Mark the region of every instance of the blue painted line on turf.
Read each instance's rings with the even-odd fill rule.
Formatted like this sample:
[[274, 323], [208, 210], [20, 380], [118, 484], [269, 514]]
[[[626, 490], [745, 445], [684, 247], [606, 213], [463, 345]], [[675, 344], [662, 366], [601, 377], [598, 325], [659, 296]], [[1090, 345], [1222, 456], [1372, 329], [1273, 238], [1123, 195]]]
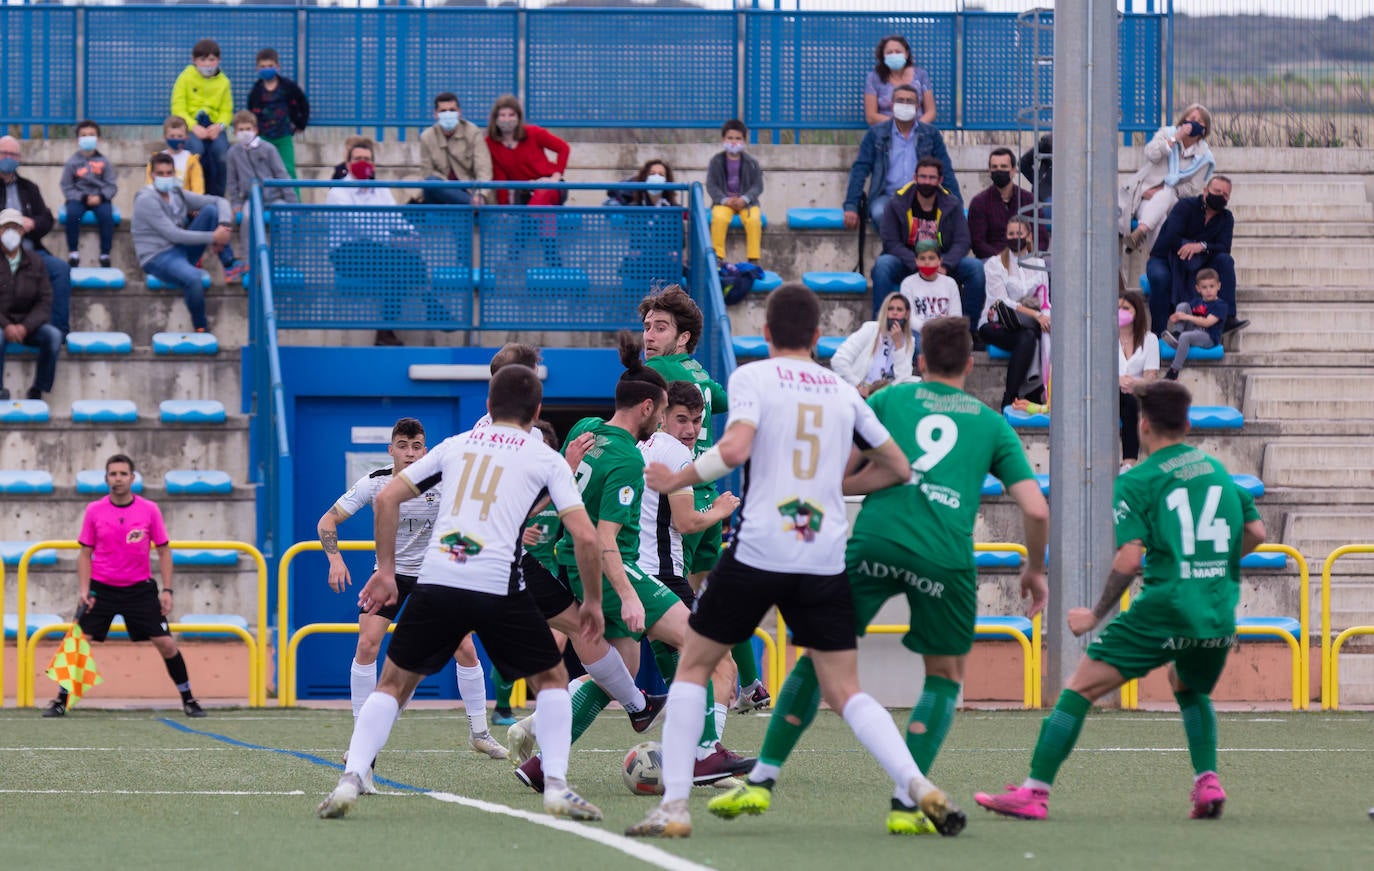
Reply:
[[[159, 722], [179, 731], [209, 738], [232, 746], [284, 755], [340, 771], [344, 769], [341, 764], [313, 754], [254, 744], [216, 733], [192, 728], [181, 723], [167, 718], [159, 718]], [[427, 794], [431, 790], [381, 777], [374, 774], [373, 782], [394, 789]]]

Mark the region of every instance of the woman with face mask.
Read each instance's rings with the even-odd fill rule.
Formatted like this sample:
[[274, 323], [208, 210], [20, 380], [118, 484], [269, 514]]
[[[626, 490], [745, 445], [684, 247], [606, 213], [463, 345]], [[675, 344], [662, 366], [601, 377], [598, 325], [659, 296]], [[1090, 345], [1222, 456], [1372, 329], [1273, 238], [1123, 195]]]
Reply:
[[[491, 156], [493, 181], [563, 181], [570, 154], [568, 143], [545, 129], [525, 122], [520, 101], [513, 96], [506, 95], [497, 99], [492, 107], [487, 128], [486, 143]], [[561, 205], [567, 194], [557, 190], [524, 190], [516, 191], [497, 189], [497, 201], [503, 205], [512, 203], [537, 206]]]
[[[914, 65], [910, 46], [905, 36], [891, 35], [880, 40], [875, 50], [875, 67], [867, 73], [864, 91], [864, 107], [866, 122], [871, 126], [893, 120], [894, 110], [892, 97], [893, 89], [899, 85], [909, 85], [917, 91], [919, 110], [914, 117], [927, 124], [933, 123], [936, 117], [935, 101], [928, 72]], [[902, 118], [906, 122], [912, 118]]]
[[[607, 191], [608, 199], [602, 204], [610, 206], [676, 206], [678, 202], [677, 191], [660, 189], [639, 190], [625, 189], [615, 189]], [[627, 182], [655, 184], [674, 184], [673, 173], [670, 166], [664, 160], [652, 159], [644, 164], [636, 174], [626, 179]]]
[[1050, 332], [1048, 274], [1043, 259], [1033, 255], [1033, 239], [1030, 223], [1019, 215], [1009, 219], [1006, 232], [1007, 246], [1000, 254], [985, 261], [986, 299], [979, 321], [978, 334], [983, 341], [1010, 353], [1006, 385], [999, 407], [1005, 408], [1021, 397], [1044, 404], [1048, 370], [1048, 344]]
[[16, 209], [7, 208], [0, 212], [0, 275], [0, 349], [0, 401], [10, 400], [10, 393], [4, 386], [5, 343], [16, 343], [38, 348], [39, 354], [33, 382], [26, 395], [27, 400], [41, 399], [43, 393], [52, 391], [58, 354], [63, 338], [62, 333], [50, 323], [53, 298], [52, 288], [44, 264], [34, 252], [23, 250], [23, 215]]
[[1139, 405], [1134, 392], [1135, 386], [1155, 380], [1159, 376], [1160, 354], [1158, 337], [1150, 331], [1150, 319], [1147, 300], [1141, 292], [1122, 290], [1119, 295], [1118, 309], [1119, 355], [1118, 361], [1120, 432], [1122, 451], [1121, 473], [1136, 465], [1139, 455], [1139, 436], [1137, 430], [1139, 415]]
[[[1201, 195], [1215, 168], [1215, 161], [1206, 139], [1211, 130], [1212, 119], [1209, 111], [1198, 103], [1184, 108], [1177, 125], [1160, 128], [1145, 146], [1139, 168], [1132, 178], [1120, 187], [1118, 199], [1118, 233], [1123, 238], [1127, 254], [1139, 249], [1148, 250], [1169, 212], [1180, 198]], [[1137, 222], [1132, 230], [1132, 219]]]
[[900, 292], [893, 292], [884, 299], [878, 320], [866, 322], [842, 343], [832, 358], [831, 369], [844, 380], [853, 386], [865, 397], [890, 384], [913, 379], [913, 359], [915, 341], [912, 333], [910, 303]]

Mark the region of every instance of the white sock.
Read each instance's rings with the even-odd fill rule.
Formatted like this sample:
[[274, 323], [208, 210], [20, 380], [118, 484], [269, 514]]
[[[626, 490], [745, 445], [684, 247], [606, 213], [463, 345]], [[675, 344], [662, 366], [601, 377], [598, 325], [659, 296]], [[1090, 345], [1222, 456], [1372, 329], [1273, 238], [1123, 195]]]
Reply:
[[718, 741], [723, 742], [723, 735], [728, 718], [728, 705], [717, 701], [714, 708], [714, 716]]
[[399, 707], [397, 701], [387, 693], [374, 692], [367, 697], [358, 714], [349, 747], [345, 772], [360, 775], [370, 769], [371, 765], [386, 742], [392, 727], [398, 717]]
[[1046, 782], [1027, 777], [1021, 786], [1024, 788], [1037, 789], [1049, 792], [1051, 788], [1050, 784]]
[[488, 731], [484, 672], [480, 666], [466, 667], [455, 662], [457, 684], [466, 712], [472, 734], [480, 734]]
[[357, 719], [364, 703], [375, 690], [377, 679], [377, 668], [375, 660], [367, 665], [359, 664], [355, 658], [352, 662], [350, 670], [350, 694], [353, 717]]
[[572, 712], [571, 697], [567, 689], [543, 689], [536, 696], [539, 714], [535, 722], [535, 737], [540, 749], [542, 770], [546, 781], [565, 785], [571, 745]]
[[637, 687], [620, 654], [615, 648], [611, 647], [606, 655], [596, 662], [583, 662], [584, 666], [588, 674], [605, 692], [629, 711], [636, 712], [644, 709], [645, 705], [642, 692]]
[[755, 765], [747, 777], [748, 782], [754, 784], [761, 784], [766, 781], [776, 781], [780, 775], [780, 766], [765, 763], [761, 761], [756, 761]]
[[694, 751], [701, 733], [706, 691], [704, 686], [677, 680], [670, 686], [665, 710], [661, 741], [663, 752], [663, 780], [665, 789], [663, 803], [688, 799], [692, 787], [695, 757]]
[[888, 774], [897, 788], [908, 788], [913, 779], [917, 779], [919, 797], [934, 788], [920, 771], [888, 711], [868, 694], [860, 692], [851, 697], [844, 707], [843, 718], [867, 750], [873, 755]]

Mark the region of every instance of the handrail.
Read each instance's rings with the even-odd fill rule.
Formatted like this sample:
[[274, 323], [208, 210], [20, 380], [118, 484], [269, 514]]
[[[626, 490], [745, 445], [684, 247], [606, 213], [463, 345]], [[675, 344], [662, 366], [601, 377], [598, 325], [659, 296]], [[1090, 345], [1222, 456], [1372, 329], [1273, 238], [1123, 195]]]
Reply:
[[1374, 544], [1351, 544], [1337, 547], [1324, 560], [1322, 570], [1321, 593], [1322, 675], [1321, 708], [1327, 710], [1335, 707], [1335, 689], [1331, 617], [1331, 582], [1332, 568], [1335, 562], [1342, 557], [1355, 554], [1374, 554]]
[[1351, 627], [1341, 632], [1332, 643], [1327, 667], [1323, 669], [1324, 674], [1329, 672], [1331, 688], [1330, 709], [1335, 710], [1339, 708], [1339, 655], [1341, 647], [1353, 636], [1374, 635], [1374, 626], [1365, 625]]
[[[323, 545], [317, 540], [295, 542], [283, 552], [278, 565], [277, 590], [278, 595], [277, 618], [277, 631], [279, 646], [277, 688], [278, 706], [287, 707], [294, 703], [294, 686], [288, 691], [288, 679], [292, 676], [287, 667], [293, 664], [285, 654], [296, 634], [291, 632], [289, 584], [291, 564], [300, 553], [307, 552], [323, 552]], [[342, 540], [337, 543], [339, 551], [364, 551], [375, 550], [375, 542], [359, 540]]]

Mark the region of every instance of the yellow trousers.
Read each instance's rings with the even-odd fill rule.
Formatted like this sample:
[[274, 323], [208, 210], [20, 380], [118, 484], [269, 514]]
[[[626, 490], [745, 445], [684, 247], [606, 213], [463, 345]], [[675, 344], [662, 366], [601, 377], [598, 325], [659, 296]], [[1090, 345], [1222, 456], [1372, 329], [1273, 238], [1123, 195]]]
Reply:
[[[759, 206], [754, 205], [739, 214], [746, 233], [747, 259], [752, 260], [760, 259], [762, 223], [762, 214]], [[727, 232], [731, 221], [737, 212], [725, 205], [714, 205], [712, 209], [712, 221], [711, 228], [712, 242], [718, 261], [725, 262], [725, 245]]]

